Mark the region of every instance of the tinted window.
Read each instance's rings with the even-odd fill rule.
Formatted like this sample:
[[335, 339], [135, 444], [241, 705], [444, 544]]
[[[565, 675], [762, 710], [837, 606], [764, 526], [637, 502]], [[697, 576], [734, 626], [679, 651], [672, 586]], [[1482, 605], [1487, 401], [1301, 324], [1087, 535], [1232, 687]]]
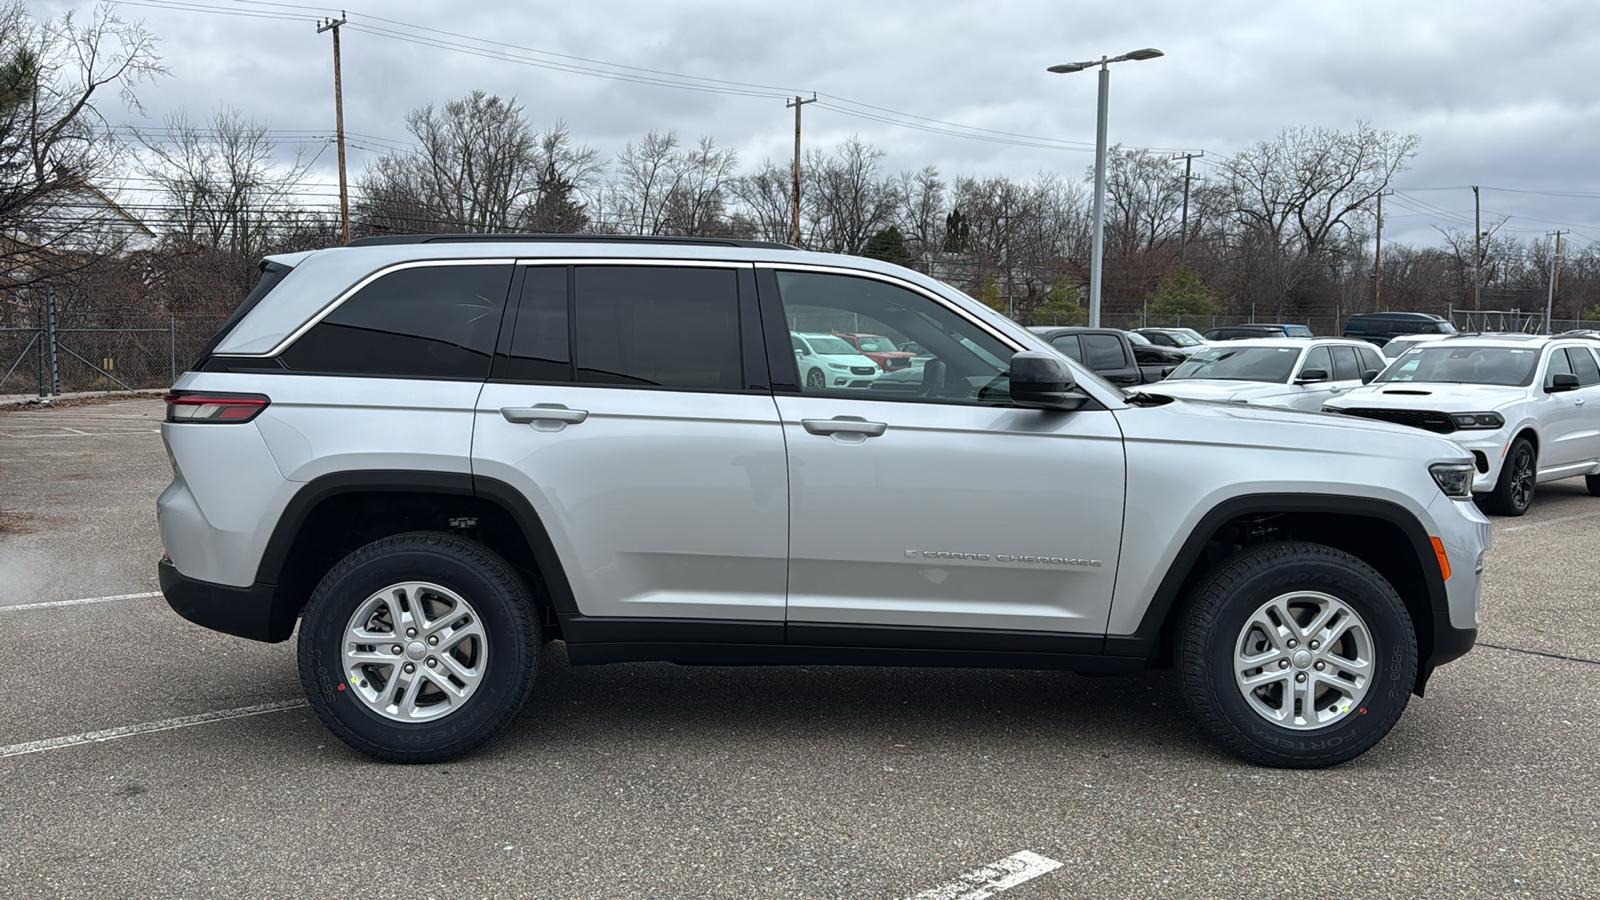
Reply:
[[1361, 372], [1371, 371], [1380, 372], [1385, 368], [1387, 362], [1380, 353], [1375, 350], [1367, 348], [1357, 348], [1361, 359]]
[[1580, 386], [1587, 386], [1600, 383], [1600, 371], [1591, 352], [1583, 348], [1567, 348], [1567, 353], [1574, 372], [1578, 376]]
[[1332, 378], [1337, 381], [1360, 380], [1360, 367], [1355, 347], [1335, 346], [1330, 348], [1333, 364]]
[[1063, 335], [1051, 339], [1050, 343], [1054, 348], [1071, 358], [1083, 362], [1083, 357], [1077, 335]]
[[437, 265], [402, 269], [379, 277], [350, 297], [282, 353], [281, 359], [288, 368], [303, 372], [449, 378], [486, 378], [512, 273], [511, 265]]
[[1124, 368], [1129, 365], [1121, 341], [1113, 335], [1099, 334], [1081, 334], [1080, 338], [1083, 344], [1087, 364], [1093, 369], [1100, 370]]
[[743, 381], [740, 347], [737, 276], [732, 269], [630, 266], [596, 267], [575, 269], [576, 355], [577, 380], [581, 383], [738, 390]]
[[1308, 369], [1321, 369], [1331, 377], [1332, 364], [1328, 348], [1324, 346], [1312, 347], [1307, 353], [1301, 368], [1302, 373]]
[[1278, 383], [1286, 383], [1301, 350], [1295, 348], [1253, 347], [1231, 348], [1223, 346], [1196, 352], [1169, 376], [1169, 380], [1198, 379], [1239, 380]]
[[570, 361], [568, 314], [568, 269], [564, 267], [528, 267], [525, 271], [505, 376], [513, 380], [570, 382], [574, 378]]

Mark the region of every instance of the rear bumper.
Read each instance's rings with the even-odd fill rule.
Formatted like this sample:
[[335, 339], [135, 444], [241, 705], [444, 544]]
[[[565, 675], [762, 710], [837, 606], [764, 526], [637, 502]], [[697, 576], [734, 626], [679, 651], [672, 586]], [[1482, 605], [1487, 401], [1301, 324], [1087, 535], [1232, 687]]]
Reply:
[[283, 642], [293, 633], [299, 611], [294, 605], [279, 601], [275, 585], [256, 583], [246, 589], [196, 580], [182, 575], [171, 562], [164, 559], [157, 565], [161, 590], [172, 609], [185, 619], [212, 630], [264, 642]]

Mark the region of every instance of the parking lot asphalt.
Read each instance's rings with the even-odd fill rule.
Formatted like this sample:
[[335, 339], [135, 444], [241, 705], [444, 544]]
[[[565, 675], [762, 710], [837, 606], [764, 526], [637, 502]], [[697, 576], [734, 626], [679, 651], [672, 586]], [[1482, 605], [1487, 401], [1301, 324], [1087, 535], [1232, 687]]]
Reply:
[[[180, 620], [154, 592], [154, 499], [171, 475], [157, 433], [159, 402], [129, 401], [91, 407], [0, 412], [0, 656], [10, 677], [0, 701], [0, 748], [37, 750], [0, 757], [0, 897], [879, 897], [962, 896], [960, 876], [1025, 850], [1061, 864], [998, 897], [1593, 896], [1600, 892], [1600, 562], [1600, 504], [1577, 480], [1543, 486], [1529, 516], [1495, 520], [1479, 648], [1437, 673], [1382, 745], [1331, 771], [1292, 772], [1255, 768], [1222, 753], [1188, 723], [1169, 672], [1097, 680], [1060, 673], [882, 668], [569, 667], [553, 644], [531, 702], [507, 732], [470, 757], [447, 764], [408, 768], [374, 763], [343, 746], [301, 702], [292, 643], [268, 646], [215, 634]], [[70, 605], [38, 604], [132, 594], [140, 597]]]

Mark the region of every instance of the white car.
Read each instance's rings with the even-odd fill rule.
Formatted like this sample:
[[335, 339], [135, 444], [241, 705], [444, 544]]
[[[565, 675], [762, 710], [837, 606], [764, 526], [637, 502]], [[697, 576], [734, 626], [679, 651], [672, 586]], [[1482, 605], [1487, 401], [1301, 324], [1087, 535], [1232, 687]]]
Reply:
[[802, 382], [807, 390], [842, 389], [869, 389], [883, 372], [877, 363], [862, 354], [848, 342], [841, 338], [827, 334], [791, 332], [791, 339]]
[[1321, 409], [1324, 401], [1363, 384], [1363, 380], [1383, 370], [1385, 362], [1374, 346], [1364, 341], [1339, 338], [1300, 339], [1292, 338], [1237, 339], [1197, 350], [1165, 380], [1139, 390], [1176, 398], [1237, 402], [1314, 411]]
[[1409, 425], [1449, 436], [1473, 454], [1476, 471], [1472, 487], [1492, 513], [1520, 517], [1531, 506], [1536, 484], [1584, 474], [1589, 492], [1600, 497], [1600, 362], [1596, 355], [1600, 341], [1582, 337], [1461, 334], [1411, 347], [1371, 384], [1329, 401], [1323, 410]]

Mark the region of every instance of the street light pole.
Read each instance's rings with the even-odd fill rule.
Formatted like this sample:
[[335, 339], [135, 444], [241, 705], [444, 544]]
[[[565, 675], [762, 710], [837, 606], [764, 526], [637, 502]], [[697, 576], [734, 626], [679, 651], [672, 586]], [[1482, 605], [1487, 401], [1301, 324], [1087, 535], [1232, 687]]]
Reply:
[[1100, 66], [1098, 88], [1096, 152], [1094, 176], [1094, 193], [1089, 322], [1090, 327], [1099, 327], [1101, 323], [1103, 268], [1104, 218], [1109, 82], [1109, 64], [1114, 62], [1146, 60], [1163, 56], [1161, 51], [1151, 48], [1145, 48], [1114, 57], [1103, 57], [1099, 60], [1050, 66], [1048, 72], [1060, 74], [1076, 72], [1096, 65]]

